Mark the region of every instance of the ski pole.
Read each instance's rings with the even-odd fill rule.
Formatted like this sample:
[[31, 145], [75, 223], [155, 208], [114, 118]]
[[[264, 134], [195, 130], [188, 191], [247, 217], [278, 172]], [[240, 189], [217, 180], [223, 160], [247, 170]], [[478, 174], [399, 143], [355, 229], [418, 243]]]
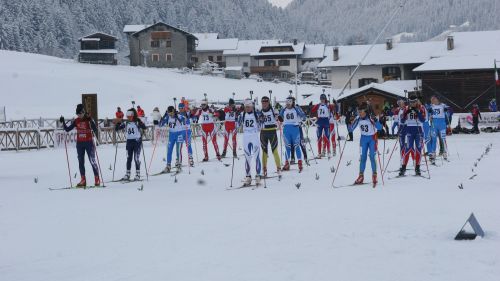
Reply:
[[[386, 143], [386, 139], [387, 133], [385, 137], [384, 135], [383, 144], [383, 157], [382, 155], [383, 162], [382, 162], [384, 165], [385, 167], [385, 153]], [[381, 166], [381, 170], [382, 168], [384, 166]]]
[[114, 161], [113, 170], [112, 181], [114, 181], [115, 177], [114, 179], [116, 167], [117, 155], [118, 145], [118, 141], [117, 143], [115, 139], [115, 154]]
[[102, 172], [99, 158], [96, 146], [96, 140], [94, 140], [94, 138], [98, 139], [97, 138], [94, 133], [95, 132], [92, 132], [93, 136], [92, 141], [93, 144], [96, 157], [99, 171], [101, 178], [102, 186], [105, 187], [105, 183], [104, 181]]
[[66, 131], [65, 134], [65, 140], [64, 138], [65, 149], [67, 162], [68, 172], [70, 183], [70, 187], [74, 187], [72, 185], [71, 173], [70, 169], [69, 158], [67, 148], [67, 137], [68, 133]]
[[424, 157], [425, 161], [428, 174], [429, 175], [429, 179], [431, 179], [431, 177], [429, 168], [427, 159], [427, 155], [425, 154], [426, 150], [425, 152], [425, 147], [423, 142], [422, 135], [421, 136], [421, 145], [424, 153]]
[[309, 127], [306, 123], [307, 136], [306, 134], [308, 142], [316, 164], [318, 164], [318, 162], [315, 155], [312, 147], [310, 138], [309, 137]]
[[197, 148], [196, 138], [196, 134], [194, 128], [195, 128], [194, 124], [191, 125], [192, 131], [192, 140], [194, 143], [196, 158], [196, 162], [199, 163]]
[[142, 140], [141, 141], [141, 146], [143, 155], [144, 163], [145, 170], [146, 174], [146, 178], [148, 182], [149, 180], [149, 176], [148, 169], [146, 163], [146, 159], [145, 152]]
[[[152, 154], [148, 169], [146, 170], [151, 170], [151, 167], [152, 163], [155, 153], [158, 142], [159, 137], [159, 133], [158, 136], [156, 136], [155, 144], [154, 145]], [[155, 133], [153, 130], [153, 135], [154, 137]], [[146, 167], [146, 163], [144, 163], [145, 165]]]
[[[378, 160], [381, 172], [382, 174], [382, 168], [381, 164], [380, 155], [378, 152], [378, 149], [376, 151], [377, 157], [378, 155]], [[383, 177], [383, 175], [381, 176], [382, 182], [382, 184], [385, 185]], [[377, 148], [378, 148], [378, 146], [376, 142]], [[375, 141], [378, 142], [378, 141], [379, 140]]]
[[280, 129], [280, 149], [281, 159], [283, 159], [283, 148], [282, 144], [283, 134], [283, 130], [281, 122], [280, 123], [279, 125]]
[[188, 131], [187, 127], [185, 131], [186, 133], [186, 146], [188, 157], [188, 173], [190, 174], [191, 163], [190, 162], [190, 158], [191, 156], [192, 158], [192, 154], [190, 157], [189, 152], [190, 144], [188, 137]]
[[386, 171], [387, 171], [390, 161], [392, 158], [392, 156], [396, 148], [398, 141], [396, 141], [393, 148], [388, 160], [383, 170], [382, 171], [382, 177], [384, 176]]
[[343, 153], [345, 149], [347, 142], [347, 137], [346, 140], [345, 139], [344, 144], [341, 150], [340, 156], [339, 159], [335, 172], [334, 177], [332, 181], [331, 187], [334, 187], [334, 183], [337, 175], [340, 163], [342, 159]]
[[232, 167], [231, 178], [231, 182], [230, 186], [232, 189], [233, 185], [234, 169], [234, 167], [235, 157], [233, 154]]

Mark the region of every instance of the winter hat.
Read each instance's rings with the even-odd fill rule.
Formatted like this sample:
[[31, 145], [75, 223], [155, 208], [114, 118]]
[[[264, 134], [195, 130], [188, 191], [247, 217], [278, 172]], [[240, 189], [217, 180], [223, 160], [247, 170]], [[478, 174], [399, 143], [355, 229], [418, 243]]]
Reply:
[[82, 114], [86, 113], [85, 112], [85, 110], [83, 104], [78, 104], [76, 108], [76, 113], [77, 115]]

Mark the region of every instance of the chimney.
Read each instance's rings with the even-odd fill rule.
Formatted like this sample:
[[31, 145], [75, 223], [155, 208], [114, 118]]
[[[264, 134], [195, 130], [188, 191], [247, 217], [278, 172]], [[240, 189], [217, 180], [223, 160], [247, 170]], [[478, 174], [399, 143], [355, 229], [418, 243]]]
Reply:
[[447, 50], [449, 50], [449, 51], [454, 49], [454, 37], [450, 35], [447, 38]]
[[334, 61], [338, 61], [339, 59], [339, 49], [338, 47], [334, 47], [333, 50], [333, 59]]
[[297, 45], [298, 41], [297, 39], [294, 39], [293, 42], [294, 45]]
[[386, 48], [387, 50], [391, 50], [393, 47], [393, 43], [392, 38], [387, 38], [386, 41]]

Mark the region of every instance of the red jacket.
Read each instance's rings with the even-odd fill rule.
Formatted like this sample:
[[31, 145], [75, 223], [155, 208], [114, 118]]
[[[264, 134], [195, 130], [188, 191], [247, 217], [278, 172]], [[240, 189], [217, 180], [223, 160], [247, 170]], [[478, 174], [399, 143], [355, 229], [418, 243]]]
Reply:
[[92, 141], [93, 137], [92, 131], [97, 132], [97, 128], [94, 121], [91, 118], [85, 117], [83, 119], [79, 118], [77, 118], [72, 122], [70, 126], [66, 126], [65, 122], [64, 124], [63, 122], [63, 126], [66, 132], [68, 132], [76, 128], [77, 132], [77, 142], [88, 142]]
[[121, 111], [117, 111], [115, 115], [116, 115], [116, 118], [121, 119], [123, 119], [124, 115], [125, 114]]
[[141, 108], [137, 110], [138, 116], [139, 117], [145, 117], [145, 113], [143, 109]]

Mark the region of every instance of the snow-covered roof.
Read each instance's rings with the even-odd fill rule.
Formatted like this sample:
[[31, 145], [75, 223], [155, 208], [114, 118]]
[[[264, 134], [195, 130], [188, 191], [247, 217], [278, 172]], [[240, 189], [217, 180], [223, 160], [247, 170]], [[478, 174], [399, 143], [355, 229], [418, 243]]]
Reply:
[[198, 46], [196, 47], [196, 51], [199, 52], [215, 51], [234, 50], [237, 48], [238, 44], [238, 39], [236, 38], [220, 39], [201, 39], [198, 37]]
[[242, 71], [243, 69], [243, 67], [239, 66], [233, 66], [229, 67], [227, 67], [226, 66], [225, 71]]
[[[376, 44], [363, 63], [363, 65], [378, 65], [401, 64], [406, 64], [423, 63], [429, 60], [432, 56], [434, 52], [440, 48], [446, 49], [446, 42], [414, 42], [412, 43], [403, 43], [393, 44], [393, 48], [389, 50], [386, 49], [386, 44]], [[350, 46], [339, 46], [339, 59], [336, 61], [333, 60], [333, 46], [326, 47], [326, 57], [317, 67], [330, 67], [353, 66], [358, 64], [370, 47], [370, 45], [352, 45]]]
[[[304, 49], [305, 43], [301, 42], [296, 44], [292, 43], [285, 43], [271, 44], [263, 46], [260, 46], [260, 47], [258, 51], [250, 55], [254, 56], [258, 56], [260, 57], [265, 56], [269, 56], [290, 55], [296, 55], [300, 56], [304, 53]], [[294, 51], [287, 51], [267, 52], [263, 52], [259, 51], [264, 47], [292, 47]]]
[[[495, 57], [489, 56], [444, 56], [446, 57], [435, 58], [430, 60], [417, 68], [413, 69], [413, 71], [418, 72], [436, 71], [455, 70], [471, 70], [490, 69], [494, 69], [494, 63]], [[496, 59], [500, 62], [500, 53]]]
[[423, 82], [420, 80], [388, 80], [381, 84], [383, 85], [391, 87], [400, 89], [404, 91], [405, 90], [411, 92], [409, 91], [414, 91], [417, 86], [420, 88], [422, 84], [421, 82]]
[[219, 34], [217, 33], [193, 33], [193, 35], [197, 37], [200, 40], [205, 39], [219, 39]]
[[94, 39], [100, 39], [98, 38], [93, 38], [91, 37], [95, 37], [99, 35], [106, 37], [108, 37], [112, 38], [116, 40], [118, 40], [117, 37], [106, 33], [100, 32], [96, 32], [89, 34], [81, 37], [80, 36], [79, 41], [90, 41]]
[[[493, 64], [493, 60], [500, 57], [500, 30], [492, 31], [458, 32], [449, 33], [449, 36], [453, 36], [454, 46], [452, 50], [447, 50], [447, 40], [421, 42], [407, 43], [394, 43], [392, 50], [387, 50], [385, 44], [377, 44], [365, 60], [362, 65], [414, 64], [430, 62], [423, 68], [418, 67], [415, 71], [434, 70], [442, 70], [448, 67], [451, 69], [472, 69], [491, 68]], [[330, 46], [326, 48], [326, 57], [317, 67], [329, 67], [352, 66], [357, 65], [371, 45], [354, 45], [352, 46], [339, 46], [339, 61], [333, 61], [333, 47]], [[441, 58], [435, 62], [429, 63], [434, 59]], [[490, 66], [486, 66], [489, 56]], [[473, 57], [475, 57], [479, 60], [475, 62]], [[452, 57], [445, 60], [444, 57]], [[457, 57], [464, 57], [460, 59]]]
[[[126, 25], [124, 28], [124, 32], [126, 33], [133, 32], [133, 36], [137, 37], [140, 33], [147, 30], [152, 27], [162, 25], [174, 30], [175, 30], [184, 34], [188, 37], [191, 37], [196, 40], [199, 39], [191, 33], [185, 30], [166, 23], [161, 21], [150, 25]], [[136, 29], [140, 29], [136, 31], [135, 32]]]
[[253, 54], [258, 52], [261, 46], [265, 46], [270, 45], [279, 44], [280, 40], [276, 40], [272, 39], [274, 40], [239, 40], [238, 43], [237, 48], [232, 50], [224, 50], [223, 55], [228, 56], [232, 56], [245, 55], [249, 56]]
[[325, 54], [325, 44], [305, 44], [305, 47], [304, 52], [301, 57], [303, 59], [323, 59]]
[[369, 84], [357, 89], [348, 90], [343, 92], [345, 93], [341, 96], [337, 96], [336, 100], [340, 101], [347, 98], [365, 91], [371, 89], [373, 89], [385, 92], [402, 98], [406, 97], [406, 94], [404, 90], [396, 87], [384, 84], [375, 83], [371, 83]]
[[125, 25], [123, 31], [125, 33], [134, 33], [142, 30], [152, 25], [148, 24], [141, 24], [139, 25]]
[[81, 38], [80, 41], [100, 41], [100, 38]]
[[78, 52], [83, 53], [96, 53], [113, 54], [117, 54], [117, 50], [115, 49], [100, 49], [98, 50], [81, 50]]

